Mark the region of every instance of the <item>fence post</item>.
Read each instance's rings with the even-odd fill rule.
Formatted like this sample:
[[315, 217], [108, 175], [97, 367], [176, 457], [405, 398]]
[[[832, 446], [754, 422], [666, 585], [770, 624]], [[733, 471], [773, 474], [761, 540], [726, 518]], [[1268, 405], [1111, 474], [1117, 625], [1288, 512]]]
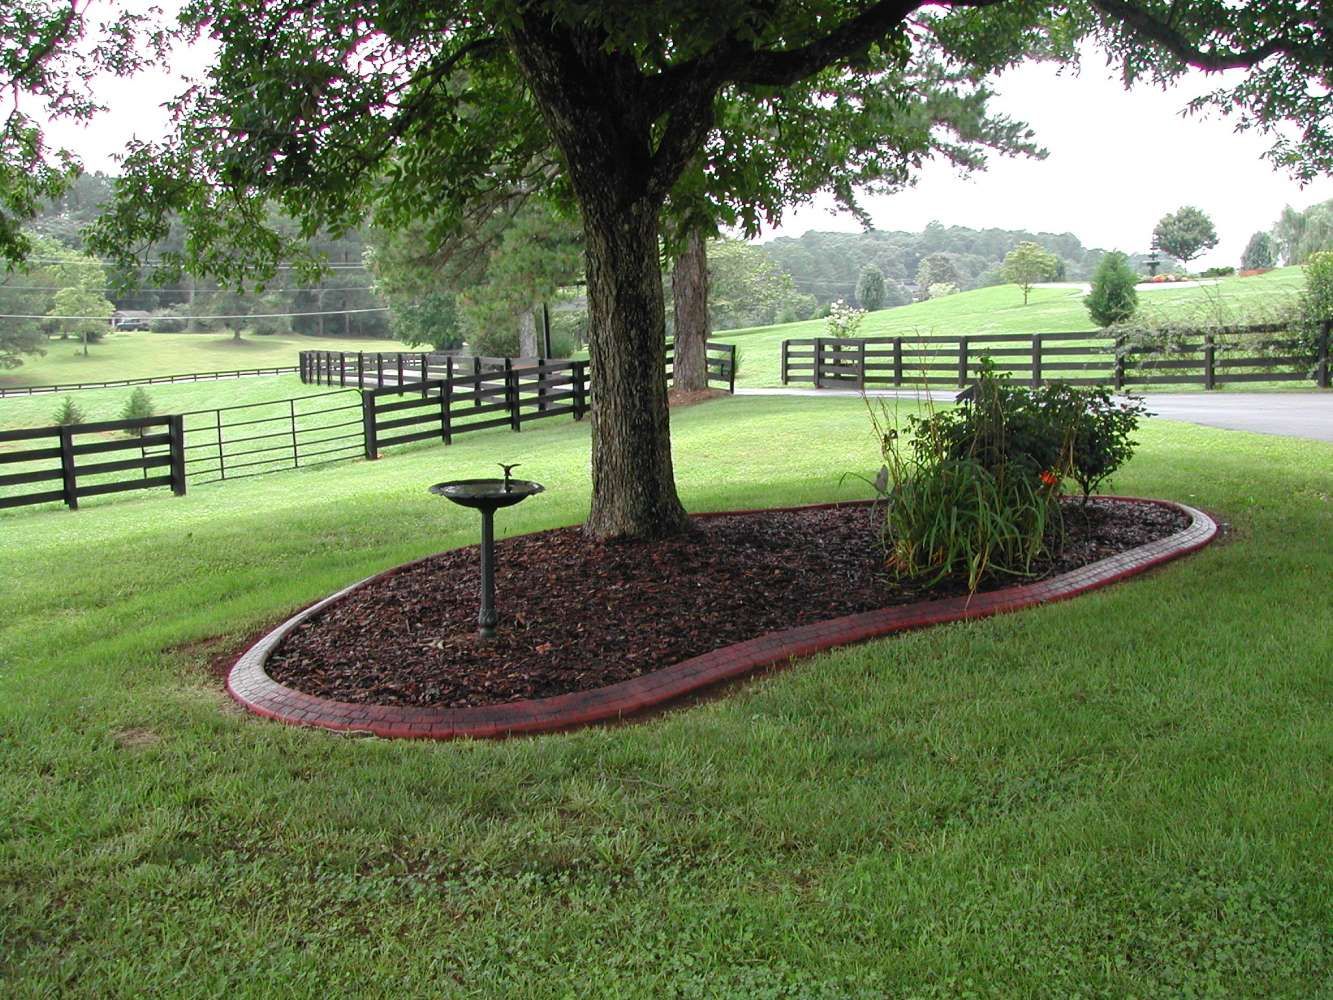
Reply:
[[374, 391], [362, 394], [363, 426], [365, 453], [367, 460], [378, 460], [378, 447], [376, 425], [376, 410], [375, 393]]
[[1031, 388], [1036, 389], [1040, 388], [1042, 379], [1042, 346], [1039, 334], [1033, 334], [1031, 342]]
[[293, 452], [293, 468], [299, 468], [299, 456], [297, 432], [296, 426], [295, 399], [289, 399], [289, 414]]
[[1124, 354], [1124, 335], [1116, 335], [1114, 342], [1115, 355], [1113, 380], [1114, 387], [1117, 392], [1122, 390], [1125, 384], [1126, 376]]
[[895, 337], [893, 340], [893, 364], [894, 372], [893, 377], [895, 386], [901, 386], [903, 379], [903, 341], [902, 337]]
[[481, 378], [481, 359], [478, 355], [473, 357], [474, 379], [474, 404], [476, 408], [482, 407], [481, 390], [482, 385]]
[[958, 369], [958, 384], [959, 388], [965, 387], [967, 383], [968, 371], [968, 337], [959, 337], [959, 344]]
[[397, 383], [400, 390], [402, 389], [404, 382], [404, 356], [402, 352], [398, 352], [396, 356], [397, 360]]
[[222, 409], [218, 408], [215, 412], [216, 439], [217, 443], [219, 468], [218, 471], [220, 480], [225, 480], [225, 462], [221, 418]]
[[1333, 330], [1333, 320], [1324, 320], [1319, 336], [1317, 353], [1316, 381], [1319, 388], [1326, 389], [1330, 388], [1330, 337]]
[[822, 376], [823, 350], [824, 338], [815, 337], [814, 364], [814, 387], [817, 389], [822, 388]]
[[[735, 391], [736, 367], [736, 345], [728, 345], [729, 349], [729, 382], [728, 393], [734, 395]], [[783, 347], [785, 353], [786, 343], [784, 340]], [[784, 372], [784, 383], [785, 381], [785, 370]]]
[[452, 433], [451, 428], [451, 414], [453, 382], [451, 378], [446, 378], [442, 383], [440, 389], [442, 437], [445, 445], [451, 444]]
[[376, 388], [383, 388], [383, 363], [382, 352], [376, 352]]
[[1215, 342], [1212, 334], [1206, 334], [1204, 350], [1204, 384], [1206, 390], [1214, 390], [1216, 385], [1215, 364]]
[[546, 362], [544, 358], [538, 357], [536, 367], [537, 367], [538, 389], [538, 409], [539, 413], [544, 413], [547, 409], [546, 394], [547, 396], [547, 381]]
[[340, 370], [340, 387], [346, 387], [346, 352], [339, 352]]
[[858, 341], [858, 384], [860, 389], [864, 390], [866, 386], [866, 340], [863, 338]]
[[170, 455], [170, 476], [172, 493], [178, 496], [186, 495], [186, 481], [184, 427], [183, 415], [168, 415], [168, 432]]
[[573, 362], [574, 416], [575, 420], [582, 420], [586, 412], [585, 383], [586, 362], [580, 361]]
[[428, 377], [428, 356], [427, 352], [421, 352], [420, 357], [420, 367], [421, 371], [420, 380], [422, 384], [422, 393], [424, 399], [428, 396], [428, 388], [426, 384]]
[[358, 389], [364, 389], [364, 352], [358, 350], [357, 355], [357, 385]]
[[516, 432], [521, 431], [521, 418], [519, 406], [518, 378], [512, 368], [512, 359], [506, 357], [504, 362], [505, 396], [510, 415], [511, 428]]
[[77, 487], [72, 437], [73, 429], [68, 426], [62, 426], [58, 430], [64, 497], [64, 501], [71, 510], [78, 510]]
[[[785, 386], [789, 380], [789, 343], [785, 338], [781, 344], [781, 384]], [[734, 361], [734, 344], [733, 346], [733, 363]]]

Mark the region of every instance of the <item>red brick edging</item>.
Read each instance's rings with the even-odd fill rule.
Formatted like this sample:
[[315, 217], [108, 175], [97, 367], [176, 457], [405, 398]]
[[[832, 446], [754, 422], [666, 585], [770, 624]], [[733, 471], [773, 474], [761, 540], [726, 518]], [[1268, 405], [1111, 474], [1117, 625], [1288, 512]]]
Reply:
[[[249, 648], [232, 667], [227, 680], [227, 692], [249, 711], [285, 723], [372, 734], [376, 736], [437, 739], [502, 737], [514, 734], [547, 732], [621, 718], [744, 676], [760, 668], [843, 645], [865, 641], [912, 628], [983, 617], [1067, 598], [1113, 583], [1204, 547], [1217, 536], [1217, 524], [1200, 510], [1167, 501], [1112, 498], [1159, 504], [1187, 514], [1191, 525], [1176, 534], [1041, 581], [973, 595], [881, 609], [762, 635], [608, 687], [492, 706], [452, 709], [346, 703], [302, 693], [272, 680], [263, 669], [268, 656], [292, 628], [360, 586], [400, 570], [400, 566], [352, 585], [294, 616]], [[765, 511], [730, 511], [697, 517]]]

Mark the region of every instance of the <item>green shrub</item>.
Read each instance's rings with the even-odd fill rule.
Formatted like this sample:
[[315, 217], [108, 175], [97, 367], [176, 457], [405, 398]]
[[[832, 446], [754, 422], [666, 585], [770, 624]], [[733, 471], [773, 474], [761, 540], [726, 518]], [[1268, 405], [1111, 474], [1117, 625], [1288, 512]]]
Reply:
[[1097, 489], [1131, 457], [1137, 444], [1130, 436], [1138, 427], [1139, 419], [1148, 413], [1141, 398], [1130, 396], [1124, 402], [1117, 401], [1111, 391], [1104, 387], [1081, 389], [1061, 383], [1054, 383], [1042, 388], [1043, 405], [1052, 413], [1060, 414], [1059, 420], [1071, 429], [1065, 473], [1079, 485], [1085, 505], [1093, 491]]
[[884, 430], [877, 419], [885, 464], [879, 482], [887, 504], [883, 536], [889, 566], [900, 578], [921, 578], [932, 584], [949, 577], [964, 580], [972, 592], [988, 577], [1030, 575], [1033, 561], [1058, 546], [1062, 534], [1056, 497], [1071, 433], [1059, 423], [1059, 414], [1038, 404], [1030, 392], [1014, 387], [986, 361], [968, 399], [956, 409], [908, 417], [909, 444], [893, 429]]
[[1138, 276], [1129, 265], [1127, 256], [1119, 252], [1110, 252], [1103, 257], [1093, 276], [1090, 293], [1083, 300], [1093, 321], [1102, 328], [1125, 322], [1132, 318], [1137, 308], [1137, 294], [1135, 287], [1138, 281]]
[[1324, 324], [1333, 321], [1333, 251], [1320, 251], [1310, 255], [1304, 266], [1305, 288], [1300, 305], [1303, 348], [1309, 360], [1316, 357]]
[[1235, 267], [1231, 266], [1221, 266], [1209, 268], [1201, 272], [1200, 277], [1205, 278], [1212, 278], [1230, 276], [1236, 273]]
[[[146, 389], [141, 386], [135, 388], [121, 408], [119, 416], [124, 420], [147, 418], [155, 415], [155, 408], [150, 396]], [[143, 432], [142, 428], [136, 428], [125, 431], [131, 436], [142, 436]]]
[[986, 577], [1030, 575], [1034, 560], [1059, 550], [1064, 535], [1057, 493], [1065, 477], [1077, 482], [1085, 499], [1132, 455], [1135, 443], [1130, 437], [1145, 409], [1140, 399], [1118, 402], [1106, 388], [1082, 389], [1056, 382], [1035, 390], [1013, 385], [1007, 375], [997, 374], [987, 359], [976, 382], [958, 408], [908, 417], [909, 440], [876, 419], [885, 464], [875, 485], [887, 503], [883, 535], [889, 567], [901, 577], [937, 582], [948, 577], [962, 578], [973, 592]]
[[85, 416], [82, 410], [72, 398], [66, 396], [53, 415], [53, 422], [59, 426], [70, 426], [85, 423]]
[[157, 333], [175, 333], [184, 332], [187, 326], [187, 321], [179, 317], [165, 315], [152, 317], [149, 321], [149, 331]]

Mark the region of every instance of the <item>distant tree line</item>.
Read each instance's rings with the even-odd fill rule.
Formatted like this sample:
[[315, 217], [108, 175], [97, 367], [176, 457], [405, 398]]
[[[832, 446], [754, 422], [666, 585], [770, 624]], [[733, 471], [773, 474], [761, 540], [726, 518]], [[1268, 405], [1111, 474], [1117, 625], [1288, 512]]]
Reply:
[[[1088, 281], [1108, 251], [1085, 247], [1075, 234], [1034, 233], [1022, 230], [976, 229], [931, 222], [919, 233], [873, 230], [856, 233], [808, 232], [798, 238], [780, 237], [761, 245], [764, 252], [790, 277], [796, 291], [813, 297], [823, 309], [836, 300], [860, 304], [857, 294], [862, 274], [869, 268], [877, 269], [883, 280], [881, 309], [928, 297], [931, 286], [953, 286], [961, 291], [1006, 283], [1005, 257], [1025, 243], [1040, 247], [1055, 258], [1047, 280]], [[1129, 256], [1130, 267], [1145, 268], [1147, 255]]]
[[[128, 273], [111, 265], [105, 266], [105, 295], [115, 309], [154, 313], [153, 327], [161, 332], [249, 330], [258, 334], [293, 333], [324, 336], [390, 337], [388, 314], [352, 311], [385, 307], [385, 299], [372, 290], [372, 279], [362, 265], [368, 234], [359, 228], [338, 239], [315, 237], [311, 247], [335, 266], [316, 283], [303, 282], [295, 272], [282, 271], [258, 293], [239, 294], [209, 281], [190, 279], [158, 283], [151, 267]], [[79, 174], [61, 197], [47, 202], [28, 227], [30, 233], [75, 253], [83, 251], [82, 230], [97, 218], [111, 198], [114, 178], [99, 172]], [[0, 314], [49, 312], [40, 292], [50, 275], [14, 270], [0, 277], [0, 298]], [[184, 233], [174, 226], [169, 238], [148, 248], [147, 259], [183, 250]], [[184, 316], [243, 315], [245, 319], [192, 322]], [[337, 313], [341, 315], [257, 318], [272, 313]]]

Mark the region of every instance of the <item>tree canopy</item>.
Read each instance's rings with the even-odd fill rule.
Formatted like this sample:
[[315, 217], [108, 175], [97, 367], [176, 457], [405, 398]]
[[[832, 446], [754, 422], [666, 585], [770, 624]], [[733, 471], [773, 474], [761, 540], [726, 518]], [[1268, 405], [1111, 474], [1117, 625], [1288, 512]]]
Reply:
[[1218, 244], [1218, 236], [1211, 220], [1199, 207], [1185, 206], [1175, 212], [1164, 215], [1155, 227], [1153, 234], [1153, 245], [1164, 252], [1186, 264]]
[[870, 313], [883, 307], [885, 298], [885, 283], [883, 273], [874, 264], [868, 264], [862, 268], [857, 284], [856, 297], [858, 304]]
[[1058, 272], [1059, 260], [1038, 244], [1031, 242], [1022, 242], [1006, 255], [1002, 267], [1002, 273], [1009, 282], [1019, 286], [1023, 294], [1024, 305], [1028, 304], [1031, 286], [1039, 281], [1053, 279]]
[[[740, 92], [757, 100], [814, 82], [826, 71], [852, 73], [879, 60], [908, 72], [932, 48], [965, 73], [982, 75], [1035, 53], [1070, 59], [1081, 40], [1095, 40], [1120, 67], [1126, 82], [1173, 80], [1189, 68], [1249, 70], [1200, 100], [1274, 136], [1273, 158], [1300, 174], [1333, 167], [1333, 143], [1324, 110], [1333, 52], [1323, 7], [1302, 1], [1178, 4], [1152, 0], [1091, 0], [1067, 5], [1018, 0], [777, 0], [679, 0], [639, 5], [571, 0], [415, 3], [351, 0], [279, 5], [258, 0], [193, 0], [182, 15], [184, 33], [209, 32], [219, 48], [206, 80], [178, 102], [176, 134], [165, 143], [132, 146], [115, 206], [93, 233], [93, 246], [124, 261], [162, 235], [177, 217], [191, 234], [176, 261], [234, 282], [270, 275], [279, 259], [302, 259], [302, 242], [324, 228], [339, 233], [371, 213], [378, 224], [395, 229], [431, 211], [432, 225], [445, 232], [491, 195], [532, 187], [557, 189], [579, 208], [584, 228], [594, 378], [591, 532], [599, 537], [663, 535], [685, 526], [672, 471], [663, 363], [664, 315], [659, 254], [660, 218], [669, 197], [694, 205], [686, 188], [710, 142], [726, 150], [773, 141], [752, 118], [729, 118], [727, 96]], [[0, 23], [9, 39], [0, 70], [19, 85], [57, 87], [77, 33], [57, 16], [55, 0], [19, 0], [58, 26], [39, 40], [18, 20]], [[8, 166], [32, 171], [34, 144], [17, 138], [0, 153]], [[735, 199], [763, 210], [762, 178], [741, 174]], [[299, 223], [291, 235], [269, 225], [273, 204]], [[1298, 138], [1279, 130], [1291, 120], [1301, 126]], [[8, 210], [24, 211], [21, 194]]]

